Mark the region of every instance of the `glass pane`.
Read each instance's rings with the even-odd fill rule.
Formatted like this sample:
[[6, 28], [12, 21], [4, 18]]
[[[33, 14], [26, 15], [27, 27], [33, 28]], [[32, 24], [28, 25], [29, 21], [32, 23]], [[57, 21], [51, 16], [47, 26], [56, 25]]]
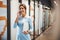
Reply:
[[0, 40], [7, 40], [7, 0], [0, 0]]

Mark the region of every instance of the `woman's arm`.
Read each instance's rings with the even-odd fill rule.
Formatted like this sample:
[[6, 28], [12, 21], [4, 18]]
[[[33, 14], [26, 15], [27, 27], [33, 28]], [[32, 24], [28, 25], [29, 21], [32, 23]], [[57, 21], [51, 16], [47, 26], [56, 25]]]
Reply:
[[14, 23], [14, 28], [16, 28], [17, 27], [18, 17], [22, 15], [18, 12], [20, 11], [18, 11], [16, 19]]
[[14, 26], [12, 27], [16, 28], [17, 26], [18, 18], [18, 14], [14, 23]]
[[33, 22], [31, 18], [29, 18], [29, 32], [33, 32]]

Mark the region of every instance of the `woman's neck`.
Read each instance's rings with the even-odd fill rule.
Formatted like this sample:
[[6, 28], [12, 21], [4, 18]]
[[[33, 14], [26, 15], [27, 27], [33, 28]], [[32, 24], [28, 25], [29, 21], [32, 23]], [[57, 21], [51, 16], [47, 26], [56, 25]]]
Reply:
[[25, 15], [27, 14], [23, 15], [21, 16], [23, 17], [27, 16]]

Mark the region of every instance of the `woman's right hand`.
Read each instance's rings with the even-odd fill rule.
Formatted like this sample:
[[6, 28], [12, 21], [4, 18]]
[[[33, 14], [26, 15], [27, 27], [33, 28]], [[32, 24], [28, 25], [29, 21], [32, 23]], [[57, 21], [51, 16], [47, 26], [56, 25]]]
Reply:
[[19, 12], [18, 10], [17, 16], [15, 22], [18, 22], [18, 17], [21, 16], [20, 10]]
[[17, 24], [18, 21], [19, 13], [18, 11], [17, 16], [15, 21]]

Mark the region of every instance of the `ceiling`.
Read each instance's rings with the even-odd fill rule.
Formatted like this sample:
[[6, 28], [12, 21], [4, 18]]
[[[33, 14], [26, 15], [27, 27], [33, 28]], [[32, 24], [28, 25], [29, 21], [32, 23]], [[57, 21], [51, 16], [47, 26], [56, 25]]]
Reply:
[[[36, 1], [40, 2], [39, 1], [43, 4], [41, 5], [44, 5], [50, 8], [53, 8], [53, 2], [54, 4], [53, 0], [35, 0]], [[19, 0], [20, 4], [22, 1], [23, 0]], [[27, 0], [29, 1], [31, 0]], [[34, 0], [33, 0], [33, 1], [34, 1]]]

